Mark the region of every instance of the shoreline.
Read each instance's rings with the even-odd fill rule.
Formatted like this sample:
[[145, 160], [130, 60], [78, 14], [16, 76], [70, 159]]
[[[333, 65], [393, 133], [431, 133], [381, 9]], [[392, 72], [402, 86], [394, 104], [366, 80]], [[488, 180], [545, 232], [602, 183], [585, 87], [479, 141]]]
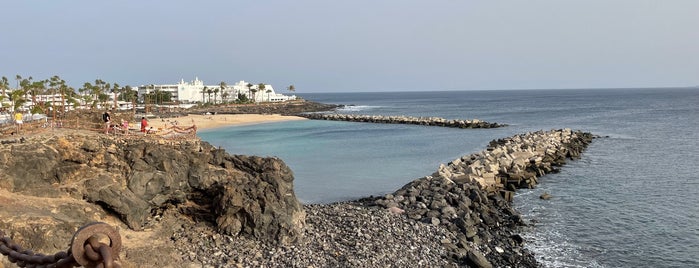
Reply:
[[213, 114], [209, 115], [195, 114], [189, 114], [185, 116], [169, 118], [154, 118], [148, 119], [148, 127], [159, 128], [166, 128], [174, 125], [183, 126], [188, 126], [195, 125], [198, 130], [210, 130], [233, 126], [241, 126], [257, 124], [280, 122], [290, 121], [309, 120], [305, 118], [296, 116], [291, 116], [276, 114]]
[[[549, 172], [546, 163], [562, 163], [563, 158], [577, 158], [584, 147], [577, 133], [566, 130], [530, 133], [492, 141], [486, 151], [462, 157], [440, 167], [434, 174], [417, 179], [390, 194], [331, 204], [301, 205], [295, 197], [291, 170], [281, 159], [255, 156], [232, 155], [204, 141], [182, 141], [169, 146], [155, 140], [126, 140], [83, 131], [56, 136], [48, 135], [30, 137], [26, 142], [0, 146], [0, 156], [9, 161], [0, 169], [9, 191], [20, 195], [4, 195], [3, 205], [22, 206], [15, 211], [37, 210], [31, 220], [6, 208], [4, 216], [13, 224], [2, 223], [0, 229], [11, 230], [21, 239], [34, 236], [36, 225], [51, 226], [50, 231], [64, 236], [52, 236], [48, 246], [31, 248], [39, 252], [53, 252], [64, 249], [49, 245], [62, 245], [81, 222], [106, 221], [121, 228], [124, 244], [122, 261], [128, 265], [152, 266], [172, 266], [174, 256], [179, 256], [174, 262], [195, 266], [344, 267], [436, 266], [445, 267], [473, 266], [482, 267], [538, 267], [533, 254], [523, 246], [526, 241], [518, 234], [519, 227], [525, 225], [520, 214], [511, 208], [499, 190], [507, 185], [529, 186], [513, 182], [521, 173], [523, 181]], [[38, 174], [55, 174], [65, 186], [61, 189]], [[503, 171], [496, 164], [510, 171], [500, 175], [501, 185], [489, 175]], [[68, 199], [72, 205], [56, 210], [54, 204], [65, 204]], [[89, 179], [86, 183], [73, 174], [82, 174]], [[21, 195], [32, 196], [30, 204]], [[232, 118], [220, 119], [230, 125]], [[99, 191], [93, 191], [94, 186], [104, 187]], [[260, 210], [260, 203], [270, 209]], [[72, 219], [67, 224], [61, 219]]]

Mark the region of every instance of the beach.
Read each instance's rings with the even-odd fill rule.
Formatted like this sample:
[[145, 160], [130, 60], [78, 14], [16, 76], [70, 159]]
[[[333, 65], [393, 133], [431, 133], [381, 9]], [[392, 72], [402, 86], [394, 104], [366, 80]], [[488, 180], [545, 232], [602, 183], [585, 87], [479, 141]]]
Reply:
[[194, 125], [196, 126], [198, 130], [211, 129], [230, 126], [245, 125], [276, 122], [299, 120], [308, 120], [304, 118], [296, 116], [290, 116], [275, 114], [212, 114], [208, 115], [204, 114], [188, 114], [190, 115], [174, 118], [152, 118], [148, 119], [148, 126], [155, 128], [166, 128], [175, 125], [183, 127]]

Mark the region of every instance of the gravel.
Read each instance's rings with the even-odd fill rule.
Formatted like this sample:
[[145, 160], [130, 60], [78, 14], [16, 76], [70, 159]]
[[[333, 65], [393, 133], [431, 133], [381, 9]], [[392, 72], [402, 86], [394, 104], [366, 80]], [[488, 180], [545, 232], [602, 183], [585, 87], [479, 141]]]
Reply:
[[208, 267], [234, 266], [241, 267], [457, 267], [446, 251], [442, 243], [451, 243], [455, 240], [454, 235], [444, 228], [418, 222], [376, 206], [366, 206], [358, 201], [319, 205], [305, 205], [307, 215], [304, 238], [301, 242], [291, 245], [277, 245], [272, 242], [264, 242], [242, 237], [232, 237], [214, 232], [211, 227], [203, 223], [185, 227], [188, 231], [175, 233], [172, 238], [185, 260]]

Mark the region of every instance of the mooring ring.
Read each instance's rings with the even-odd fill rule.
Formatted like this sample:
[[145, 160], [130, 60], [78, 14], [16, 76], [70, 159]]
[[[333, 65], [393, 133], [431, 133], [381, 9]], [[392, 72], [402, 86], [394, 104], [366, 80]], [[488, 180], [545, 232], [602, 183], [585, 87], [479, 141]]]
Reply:
[[84, 247], [90, 237], [100, 234], [106, 236], [110, 241], [108, 245], [114, 257], [118, 258], [121, 247], [121, 238], [118, 231], [113, 227], [108, 224], [101, 222], [95, 222], [86, 225], [77, 230], [72, 239], [70, 251], [77, 263], [83, 266], [86, 266], [95, 262], [86, 257]]

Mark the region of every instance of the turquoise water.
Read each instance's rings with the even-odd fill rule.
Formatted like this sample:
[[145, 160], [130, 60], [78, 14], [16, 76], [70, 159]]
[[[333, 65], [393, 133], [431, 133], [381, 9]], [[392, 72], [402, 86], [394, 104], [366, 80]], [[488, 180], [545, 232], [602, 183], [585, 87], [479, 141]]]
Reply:
[[293, 171], [296, 179], [294, 183], [297, 196], [303, 203], [319, 203], [354, 199], [371, 195], [379, 195], [394, 191], [413, 179], [433, 173], [440, 163], [450, 161], [459, 156], [477, 150], [491, 139], [488, 134], [464, 135], [463, 130], [444, 128], [435, 129], [402, 125], [358, 124], [343, 122], [305, 120], [231, 128], [201, 133], [202, 138], [226, 149], [230, 153], [280, 157]]
[[[437, 116], [452, 119], [479, 119], [491, 122], [508, 123], [509, 128], [470, 130], [417, 126], [320, 121], [297, 121], [227, 128], [201, 132], [202, 138], [235, 154], [250, 154], [281, 157], [294, 170], [296, 195], [305, 203], [332, 202], [391, 192], [412, 180], [433, 173], [439, 165], [461, 156], [483, 150], [490, 140], [528, 131], [567, 128], [578, 129], [609, 137], [595, 140], [580, 160], [571, 162], [559, 173], [545, 176], [537, 189], [518, 192], [514, 206], [530, 220], [538, 222], [524, 234], [539, 260], [548, 267], [699, 267], [699, 133], [699, 89], [609, 89], [605, 90], [543, 90], [379, 93], [348, 93], [302, 94], [303, 98], [326, 103], [355, 104], [341, 112], [363, 114]], [[537, 198], [545, 190], [555, 197], [546, 203]]]

